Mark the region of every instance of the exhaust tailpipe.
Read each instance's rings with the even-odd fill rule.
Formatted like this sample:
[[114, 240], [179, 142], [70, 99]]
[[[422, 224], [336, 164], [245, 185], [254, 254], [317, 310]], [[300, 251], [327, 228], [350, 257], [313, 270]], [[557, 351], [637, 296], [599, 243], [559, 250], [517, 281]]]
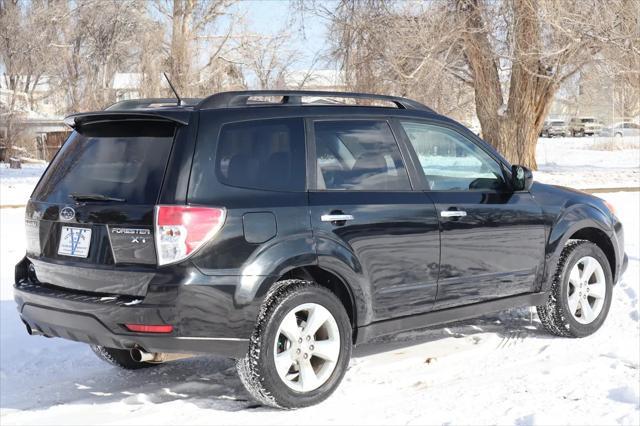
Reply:
[[28, 323], [24, 322], [24, 325], [25, 323], [27, 333], [32, 336], [46, 336], [42, 331], [34, 327], [31, 327]]
[[147, 352], [142, 349], [138, 348], [133, 348], [130, 352], [131, 357], [134, 361], [139, 362], [160, 363], [182, 359], [189, 358], [195, 356], [194, 354], [176, 353], [161, 353], [155, 352], [153, 353]]

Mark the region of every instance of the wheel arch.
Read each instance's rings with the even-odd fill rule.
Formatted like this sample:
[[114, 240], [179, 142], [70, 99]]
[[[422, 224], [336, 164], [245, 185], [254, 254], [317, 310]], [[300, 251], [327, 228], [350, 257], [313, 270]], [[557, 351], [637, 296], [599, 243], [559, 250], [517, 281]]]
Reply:
[[263, 300], [279, 281], [290, 279], [299, 279], [313, 281], [327, 288], [335, 294], [344, 305], [355, 332], [361, 326], [371, 322], [372, 312], [371, 299], [366, 280], [359, 262], [352, 251], [336, 241], [330, 240], [311, 239], [307, 236], [286, 241], [282, 241], [266, 249], [246, 263], [242, 270], [242, 275], [234, 297], [235, 302], [240, 305], [261, 304]]
[[599, 210], [591, 206], [582, 204], [573, 206], [565, 211], [555, 223], [551, 229], [547, 245], [547, 258], [545, 272], [541, 291], [549, 291], [551, 284], [551, 279], [557, 267], [563, 249], [570, 240], [586, 240], [594, 243], [604, 252], [609, 262], [613, 276], [614, 282], [616, 282], [616, 273], [617, 259], [615, 249], [611, 237], [613, 233], [611, 229], [610, 220]]
[[594, 227], [585, 227], [576, 231], [570, 236], [568, 240], [585, 240], [593, 243], [601, 249], [607, 258], [611, 269], [613, 281], [615, 283], [617, 279], [616, 274], [616, 261], [615, 250], [610, 238], [601, 229]]

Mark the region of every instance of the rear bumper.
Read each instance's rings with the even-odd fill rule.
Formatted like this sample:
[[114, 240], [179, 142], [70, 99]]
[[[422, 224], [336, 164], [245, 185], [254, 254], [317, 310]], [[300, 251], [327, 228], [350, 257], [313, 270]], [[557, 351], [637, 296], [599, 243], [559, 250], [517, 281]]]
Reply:
[[211, 353], [236, 358], [243, 357], [249, 347], [247, 339], [221, 338], [191, 337], [156, 335], [125, 335], [115, 333], [93, 315], [65, 311], [26, 303], [22, 305], [21, 318], [32, 330], [36, 330], [48, 337], [59, 337], [71, 340], [108, 347], [123, 349], [142, 348], [149, 352]]
[[[14, 297], [21, 320], [33, 330], [50, 337], [57, 337], [102, 346], [121, 349], [141, 348], [149, 352], [205, 353], [237, 358], [243, 357], [247, 353], [250, 334], [255, 324], [254, 308], [250, 306], [242, 308], [234, 305], [230, 296], [211, 285], [193, 285], [172, 287], [169, 298], [171, 303], [151, 303], [152, 298], [138, 298], [127, 296], [100, 296], [42, 284], [27, 277], [20, 278], [20, 264], [17, 265]], [[123, 324], [172, 324], [175, 331], [166, 334], [130, 332]], [[156, 293], [155, 300], [160, 299]]]

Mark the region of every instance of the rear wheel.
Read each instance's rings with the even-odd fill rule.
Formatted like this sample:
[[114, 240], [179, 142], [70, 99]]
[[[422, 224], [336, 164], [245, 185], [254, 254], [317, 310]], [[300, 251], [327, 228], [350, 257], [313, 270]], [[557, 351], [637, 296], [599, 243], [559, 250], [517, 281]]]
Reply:
[[546, 304], [537, 307], [537, 311], [543, 325], [552, 334], [569, 337], [584, 337], [593, 333], [599, 329], [605, 320], [610, 307], [613, 283], [611, 270], [608, 260], [600, 248], [588, 241], [579, 241], [568, 244], [563, 250], [553, 282], [549, 299]]
[[92, 350], [99, 358], [108, 363], [123, 369], [134, 370], [151, 367], [158, 365], [157, 363], [137, 362], [133, 360], [130, 354], [130, 351], [123, 349], [109, 348], [102, 346], [94, 345], [90, 345]]
[[256, 328], [251, 338], [249, 351], [245, 358], [238, 360], [237, 367], [240, 378], [251, 395], [262, 404], [284, 408], [296, 408], [316, 404], [327, 398], [337, 387], [345, 374], [351, 354], [351, 325], [342, 303], [331, 291], [310, 282], [295, 280], [279, 282], [277, 289], [268, 296], [260, 312]]

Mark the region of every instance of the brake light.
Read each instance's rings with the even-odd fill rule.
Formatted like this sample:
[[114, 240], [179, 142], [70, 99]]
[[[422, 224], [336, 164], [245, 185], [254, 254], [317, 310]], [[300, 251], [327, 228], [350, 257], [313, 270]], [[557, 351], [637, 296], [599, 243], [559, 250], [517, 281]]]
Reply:
[[130, 331], [134, 332], [153, 333], [170, 333], [174, 330], [172, 325], [156, 325], [134, 324], [125, 324], [125, 327]]
[[216, 208], [193, 206], [157, 205], [155, 211], [155, 239], [159, 266], [178, 262], [187, 258], [215, 236], [224, 224], [226, 213], [224, 208]]

